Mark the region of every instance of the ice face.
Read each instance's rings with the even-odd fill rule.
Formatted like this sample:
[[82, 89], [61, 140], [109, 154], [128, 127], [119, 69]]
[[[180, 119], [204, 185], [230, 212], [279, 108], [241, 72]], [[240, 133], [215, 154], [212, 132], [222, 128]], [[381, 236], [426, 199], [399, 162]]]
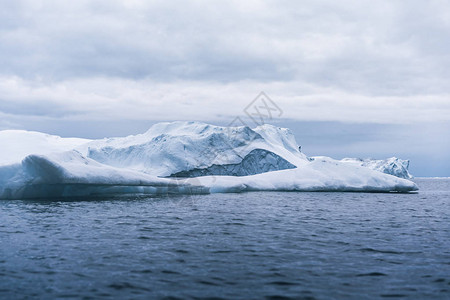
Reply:
[[178, 172], [170, 175], [169, 177], [193, 177], [217, 175], [224, 176], [246, 176], [287, 169], [292, 169], [296, 166], [270, 151], [259, 149], [255, 149], [245, 156], [239, 163], [233, 164], [214, 164], [205, 168], [197, 168]]

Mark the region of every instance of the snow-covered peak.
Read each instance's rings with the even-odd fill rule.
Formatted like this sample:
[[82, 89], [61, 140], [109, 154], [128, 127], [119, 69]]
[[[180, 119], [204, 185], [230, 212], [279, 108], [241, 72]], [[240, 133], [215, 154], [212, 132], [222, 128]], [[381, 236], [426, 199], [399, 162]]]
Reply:
[[144, 134], [148, 137], [153, 137], [161, 134], [165, 134], [177, 136], [184, 135], [200, 135], [214, 133], [212, 132], [218, 133], [227, 131], [229, 127], [225, 127], [213, 125], [201, 122], [193, 121], [176, 121], [172, 122], [163, 122], [155, 124]]
[[284, 128], [278, 127], [268, 124], [264, 124], [266, 125], [259, 126], [254, 129], [253, 130], [262, 136], [263, 139], [271, 145], [271, 150], [276, 153], [283, 157], [293, 164], [297, 166], [302, 165], [308, 161], [307, 155], [302, 154], [299, 150], [299, 145], [298, 145], [294, 135], [289, 128]]
[[104, 164], [116, 167], [131, 169], [160, 176], [168, 176], [183, 171], [209, 167], [213, 165], [238, 164], [253, 150], [258, 149], [269, 151], [281, 157], [294, 166], [307, 162], [307, 158], [299, 152], [293, 135], [288, 130], [269, 125], [265, 125], [254, 129], [245, 126], [237, 127], [223, 127], [197, 122], [171, 122], [155, 124], [144, 134], [119, 138], [97, 140], [82, 146], [78, 149], [87, 156]]

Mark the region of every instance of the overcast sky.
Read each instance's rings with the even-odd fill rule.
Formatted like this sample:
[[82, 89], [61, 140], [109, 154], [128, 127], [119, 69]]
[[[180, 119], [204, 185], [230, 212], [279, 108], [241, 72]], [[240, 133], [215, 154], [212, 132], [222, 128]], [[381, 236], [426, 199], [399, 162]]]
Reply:
[[[291, 127], [302, 144], [317, 154], [340, 156], [375, 156], [394, 154], [404, 155], [415, 160], [419, 175], [450, 176], [449, 133], [450, 125], [450, 1], [380, 1], [332, 1], [145, 1], [131, 0], [79, 1], [0, 0], [0, 129], [16, 128], [45, 131], [66, 136], [71, 135], [93, 137], [138, 133], [156, 121], [197, 120], [226, 125], [237, 116], [244, 115], [243, 110], [261, 91], [265, 91], [284, 112], [274, 123]], [[439, 163], [427, 169], [430, 154], [439, 153]]]

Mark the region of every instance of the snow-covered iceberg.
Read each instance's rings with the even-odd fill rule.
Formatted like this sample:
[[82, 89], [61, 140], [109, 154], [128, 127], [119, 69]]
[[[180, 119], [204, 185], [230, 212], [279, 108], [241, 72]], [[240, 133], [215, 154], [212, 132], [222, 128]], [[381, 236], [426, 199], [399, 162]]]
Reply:
[[408, 172], [410, 161], [408, 160], [403, 160], [395, 157], [391, 157], [391, 158], [379, 160], [375, 159], [365, 159], [345, 158], [340, 161], [352, 163], [367, 167], [371, 169], [375, 170], [401, 178], [410, 179], [414, 177]]
[[405, 192], [417, 190], [417, 186], [411, 181], [386, 174], [370, 165], [348, 160], [338, 161], [327, 158], [309, 158], [299, 151], [293, 134], [287, 129], [266, 125], [252, 129], [248, 127], [222, 127], [196, 122], [157, 123], [145, 133], [133, 136], [95, 140], [62, 138], [34, 132], [18, 131], [0, 131], [0, 144], [5, 145], [0, 150], [0, 199], [18, 199], [130, 194], [195, 194], [221, 192], [264, 191], [334, 191]]
[[310, 157], [311, 160], [331, 161], [337, 161], [354, 165], [366, 167], [383, 173], [392, 175], [400, 178], [411, 179], [414, 177], [408, 172], [410, 161], [408, 160], [404, 160], [394, 157], [386, 159], [379, 159], [381, 160], [373, 159], [349, 158], [345, 158], [341, 160], [335, 160], [329, 157], [321, 156]]

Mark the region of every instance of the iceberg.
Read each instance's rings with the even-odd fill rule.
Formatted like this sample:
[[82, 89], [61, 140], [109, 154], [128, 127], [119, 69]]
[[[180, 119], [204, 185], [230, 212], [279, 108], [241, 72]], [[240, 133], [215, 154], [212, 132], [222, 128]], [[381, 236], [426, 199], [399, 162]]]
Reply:
[[405, 176], [408, 162], [397, 159], [377, 161], [346, 159], [340, 161], [324, 157], [310, 158], [300, 152], [294, 136], [290, 130], [269, 125], [260, 126], [252, 129], [248, 127], [221, 127], [198, 122], [170, 122], [153, 125], [146, 133], [126, 137], [108, 138], [97, 140], [66, 138], [33, 132], [10, 130], [0, 132], [0, 188], [0, 199], [18, 199], [137, 195], [182, 194], [195, 194], [258, 191], [338, 191], [361, 192], [408, 192], [417, 190], [417, 186]]
[[340, 161], [344, 162], [355, 163], [361, 166], [364, 166], [369, 168], [375, 170], [401, 178], [410, 179], [414, 177], [408, 172], [410, 161], [408, 160], [403, 160], [396, 157], [390, 157], [392, 158], [378, 160], [374, 159], [365, 159], [345, 158]]
[[[379, 159], [381, 160], [373, 159], [349, 158], [345, 158], [338, 161], [345, 163], [361, 166], [367, 167], [373, 170], [379, 171], [383, 173], [392, 175], [400, 178], [411, 179], [414, 177], [408, 171], [410, 160], [404, 160], [394, 157], [386, 159]], [[313, 160], [319, 160], [336, 161], [329, 157], [321, 156], [310, 157]]]

